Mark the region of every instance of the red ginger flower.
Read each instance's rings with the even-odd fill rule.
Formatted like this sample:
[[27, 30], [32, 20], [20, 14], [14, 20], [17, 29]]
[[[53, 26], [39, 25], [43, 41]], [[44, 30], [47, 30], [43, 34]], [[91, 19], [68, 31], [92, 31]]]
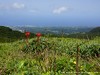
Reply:
[[39, 37], [43, 35], [41, 33], [37, 33], [36, 36]]
[[30, 36], [30, 32], [25, 32], [25, 36], [28, 38]]

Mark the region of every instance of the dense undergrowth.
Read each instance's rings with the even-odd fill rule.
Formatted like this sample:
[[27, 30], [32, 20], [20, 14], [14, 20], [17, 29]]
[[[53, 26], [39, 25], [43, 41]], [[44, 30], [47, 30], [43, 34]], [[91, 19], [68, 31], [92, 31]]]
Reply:
[[25, 40], [22, 40], [10, 43], [0, 43], [0, 75], [76, 75], [76, 53], [77, 47], [78, 45], [80, 49], [79, 54], [79, 66], [78, 64], [79, 70], [79, 74], [82, 75], [100, 75], [100, 38], [98, 37], [92, 40], [84, 40], [68, 38], [50, 38], [42, 37], [38, 43], [36, 39], [37, 38], [30, 39], [28, 43], [25, 42]]

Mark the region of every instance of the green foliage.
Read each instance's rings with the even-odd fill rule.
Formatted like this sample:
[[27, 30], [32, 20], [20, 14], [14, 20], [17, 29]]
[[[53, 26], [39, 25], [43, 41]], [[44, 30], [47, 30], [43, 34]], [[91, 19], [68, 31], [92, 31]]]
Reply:
[[[87, 58], [85, 57], [100, 57], [99, 53], [100, 55], [100, 45], [95, 43], [96, 44], [90, 44], [88, 43], [81, 46], [81, 52], [80, 50], [81, 55], [80, 53], [81, 57]], [[87, 45], [88, 44], [90, 45]]]
[[41, 52], [47, 48], [50, 49], [51, 48], [53, 44], [49, 42], [47, 42], [49, 41], [44, 38], [43, 38], [38, 41], [35, 39], [31, 42], [30, 41], [29, 45], [25, 45], [24, 49], [22, 50], [25, 52], [31, 52], [29, 51], [34, 52], [36, 51], [37, 52]]
[[99, 75], [100, 67], [100, 55], [99, 57], [100, 51], [100, 38], [98, 37], [92, 40], [84, 40], [68, 38], [51, 38], [41, 37], [40, 41], [38, 43], [36, 39], [37, 38], [31, 39], [29, 39], [29, 44], [27, 45], [25, 41], [26, 40], [22, 40], [10, 43], [0, 43], [0, 74], [3, 75], [76, 75], [76, 54], [77, 46], [78, 44], [80, 49], [79, 54], [79, 69], [80, 75]]

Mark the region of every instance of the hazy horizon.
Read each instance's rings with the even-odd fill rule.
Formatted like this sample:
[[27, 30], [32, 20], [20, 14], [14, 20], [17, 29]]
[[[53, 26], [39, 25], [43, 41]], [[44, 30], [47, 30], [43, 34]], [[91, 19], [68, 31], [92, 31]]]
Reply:
[[49, 26], [47, 27], [60, 26], [58, 27], [63, 26], [63, 27], [66, 26], [86, 26], [90, 27], [92, 26], [97, 27], [95, 26], [100, 26], [100, 8], [99, 10], [100, 4], [100, 0], [73, 0], [75, 1], [69, 0], [41, 0], [43, 1], [39, 0], [27, 0], [29, 1], [25, 0], [0, 0], [0, 25], [9, 26], [35, 26], [39, 27], [38, 26], [42, 27]]

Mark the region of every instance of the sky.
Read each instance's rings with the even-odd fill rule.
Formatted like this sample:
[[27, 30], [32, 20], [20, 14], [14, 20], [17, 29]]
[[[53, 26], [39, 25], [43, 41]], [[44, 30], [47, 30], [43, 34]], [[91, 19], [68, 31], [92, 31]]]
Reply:
[[100, 26], [100, 0], [0, 0], [0, 25], [4, 25], [17, 26]]

